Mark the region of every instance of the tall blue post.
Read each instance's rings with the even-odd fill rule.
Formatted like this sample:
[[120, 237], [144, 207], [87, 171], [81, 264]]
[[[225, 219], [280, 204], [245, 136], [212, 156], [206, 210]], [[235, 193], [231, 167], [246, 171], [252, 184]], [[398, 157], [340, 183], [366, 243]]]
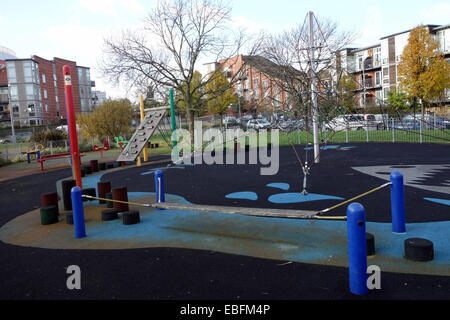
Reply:
[[350, 290], [353, 294], [360, 295], [366, 294], [368, 290], [367, 285], [367, 260], [366, 239], [365, 216], [365, 209], [360, 203], [352, 203], [347, 208], [347, 220], [348, 242], [349, 270], [349, 280]]
[[73, 217], [75, 236], [77, 238], [81, 238], [86, 237], [85, 229], [84, 212], [82, 197], [82, 191], [80, 187], [73, 187], [71, 190], [72, 209], [73, 213]]
[[165, 202], [165, 198], [164, 185], [163, 173], [161, 170], [157, 170], [154, 175], [155, 179], [156, 200], [157, 203], [164, 202]]
[[406, 233], [405, 220], [404, 190], [403, 175], [398, 171], [393, 171], [390, 176], [390, 181], [392, 182], [391, 189], [391, 204], [392, 226], [392, 231], [395, 233]]

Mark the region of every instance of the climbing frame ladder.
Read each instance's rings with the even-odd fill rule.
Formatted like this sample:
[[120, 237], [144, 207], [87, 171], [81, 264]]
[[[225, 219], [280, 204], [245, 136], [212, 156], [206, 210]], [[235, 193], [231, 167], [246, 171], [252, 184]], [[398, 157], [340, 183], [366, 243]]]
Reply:
[[128, 143], [119, 156], [116, 161], [135, 161], [140, 153], [155, 131], [163, 118], [170, 107], [168, 106], [166, 107], [162, 107], [147, 109], [145, 117], [131, 138]]

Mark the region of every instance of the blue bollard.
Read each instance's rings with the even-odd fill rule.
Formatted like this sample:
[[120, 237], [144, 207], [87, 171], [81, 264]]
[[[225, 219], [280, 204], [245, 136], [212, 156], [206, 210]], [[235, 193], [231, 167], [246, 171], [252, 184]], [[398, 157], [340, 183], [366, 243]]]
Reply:
[[27, 162], [30, 163], [31, 163], [30, 158], [30, 153], [27, 152]]
[[157, 170], [154, 175], [155, 179], [156, 200], [157, 203], [164, 202], [165, 202], [165, 198], [164, 185], [163, 173], [161, 170]]
[[392, 231], [395, 233], [406, 233], [405, 222], [405, 217], [404, 194], [403, 175], [398, 171], [393, 171], [390, 176], [390, 181], [392, 182], [391, 189], [391, 204], [392, 226]]
[[85, 229], [84, 212], [82, 197], [82, 191], [80, 187], [73, 187], [71, 190], [72, 209], [73, 213], [73, 220], [75, 235], [76, 238], [81, 238], [86, 237]]
[[366, 239], [365, 216], [365, 211], [363, 206], [358, 203], [352, 203], [347, 208], [347, 219], [348, 241], [349, 271], [349, 277], [350, 291], [354, 294], [359, 295], [363, 295], [368, 292], [367, 283], [367, 260]]
[[40, 151], [38, 150], [36, 151], [37, 159], [40, 160]]

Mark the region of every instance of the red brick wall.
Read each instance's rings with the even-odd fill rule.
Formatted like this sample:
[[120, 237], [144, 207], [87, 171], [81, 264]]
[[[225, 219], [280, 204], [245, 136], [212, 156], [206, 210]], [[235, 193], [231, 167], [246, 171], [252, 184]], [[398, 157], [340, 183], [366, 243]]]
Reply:
[[1, 65], [5, 67], [0, 69], [0, 85], [7, 85], [8, 83], [7, 77], [7, 73], [6, 64], [4, 62], [3, 59], [1, 62], [5, 64]]
[[[33, 56], [33, 58], [39, 65], [39, 71], [41, 94], [43, 113], [43, 119], [45, 124], [47, 121], [54, 122], [58, 121], [57, 113], [56, 96], [53, 78], [53, 62], [42, 58], [38, 56]], [[47, 91], [47, 98], [45, 98], [44, 89]], [[48, 105], [48, 114], [45, 109], [45, 105]], [[43, 75], [45, 75], [46, 83], [43, 82]]]
[[70, 67], [71, 75], [72, 92], [73, 96], [74, 109], [75, 113], [81, 112], [81, 108], [79, 90], [78, 72], [77, 71], [76, 62], [71, 61], [58, 58], [54, 58], [54, 61], [56, 69], [56, 74], [60, 105], [60, 113], [64, 119], [67, 119], [66, 115], [65, 106], [65, 94], [64, 96], [65, 88], [64, 89], [63, 66], [67, 65]]
[[[261, 72], [255, 68], [248, 66], [248, 71], [249, 91], [254, 89], [254, 85], [253, 80], [258, 77], [259, 99], [254, 101], [260, 105], [264, 104], [270, 106], [272, 103], [275, 96], [274, 88], [274, 84], [279, 81], [271, 78], [265, 74]], [[219, 62], [221, 65], [222, 69], [229, 67], [231, 72], [231, 77], [235, 76], [237, 71], [241, 68], [244, 62], [241, 55], [229, 59], [220, 61]], [[281, 91], [280, 94], [280, 109], [285, 107], [286, 96], [285, 92]], [[264, 92], [263, 83], [264, 79], [269, 81], [268, 92], [268, 97], [264, 98], [265, 90]], [[247, 91], [242, 93], [245, 100], [248, 95], [253, 96]], [[238, 90], [238, 85], [236, 84], [233, 89], [236, 94]], [[242, 83], [242, 89], [245, 86], [244, 81]], [[242, 70], [243, 73], [246, 67], [245, 66]], [[279, 90], [281, 87], [279, 84], [278, 86]]]

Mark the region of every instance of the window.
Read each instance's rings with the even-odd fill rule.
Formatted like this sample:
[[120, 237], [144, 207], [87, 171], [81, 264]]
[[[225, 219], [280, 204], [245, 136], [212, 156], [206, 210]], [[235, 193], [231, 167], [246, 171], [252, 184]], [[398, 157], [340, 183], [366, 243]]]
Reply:
[[42, 74], [42, 83], [46, 83], [46, 75], [44, 74]]
[[364, 58], [360, 57], [358, 59], [358, 69], [360, 69], [360, 71], [363, 67], [362, 62], [363, 64], [363, 59]]
[[384, 99], [386, 100], [388, 97], [389, 89], [388, 87], [384, 87], [383, 89]]
[[259, 79], [258, 78], [254, 78], [253, 81], [253, 87], [254, 89], [258, 89], [259, 85], [258, 86]]
[[375, 83], [376, 85], [380, 85], [381, 83], [381, 74], [380, 72], [376, 72], [375, 75]]
[[18, 105], [14, 105], [13, 108], [12, 107], [14, 113], [18, 113], [19, 111], [19, 106]]
[[383, 65], [386, 65], [388, 63], [388, 59], [386, 58], [384, 58], [382, 62]]
[[29, 114], [29, 116], [35, 116], [35, 107], [34, 103], [28, 103], [27, 108], [27, 110]]
[[34, 90], [34, 86], [31, 84], [27, 84], [26, 86], [25, 84], [26, 99], [34, 99], [35, 97]]
[[49, 108], [48, 104], [45, 104], [45, 112], [48, 113], [49, 113]]
[[59, 99], [57, 95], [55, 96], [55, 100], [58, 104], [59, 100]]
[[383, 71], [383, 83], [389, 83], [389, 71], [387, 67], [383, 68], [382, 73]]
[[11, 100], [18, 100], [18, 87], [15, 85], [10, 85], [10, 96]]
[[44, 89], [44, 98], [47, 99], [48, 97], [47, 91], [48, 90]]
[[11, 62], [7, 62], [7, 70], [8, 82], [13, 83], [17, 82], [16, 77], [15, 62], [13, 61]]
[[376, 93], [376, 102], [377, 104], [381, 104], [383, 99], [382, 96], [382, 92], [381, 90], [377, 90], [375, 93]]
[[24, 81], [25, 82], [33, 82], [32, 70], [32, 66], [30, 61], [24, 61], [23, 63]]

